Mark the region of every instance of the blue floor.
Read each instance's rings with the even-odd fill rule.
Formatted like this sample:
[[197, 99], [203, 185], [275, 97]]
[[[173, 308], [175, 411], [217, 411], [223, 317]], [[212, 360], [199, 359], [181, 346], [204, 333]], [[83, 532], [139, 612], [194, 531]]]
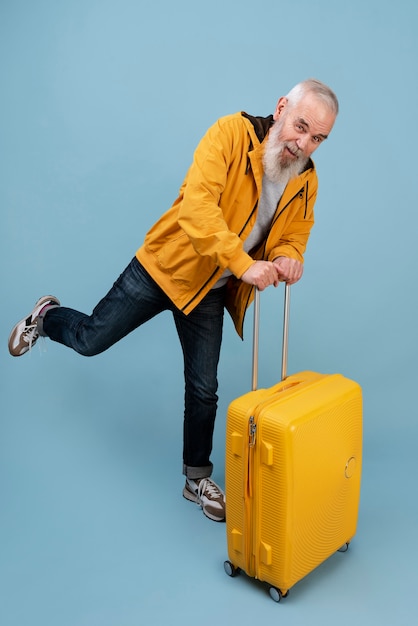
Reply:
[[[142, 374], [122, 363], [136, 350], [126, 342], [94, 360], [85, 360], [52, 343], [10, 363], [3, 378], [0, 469], [2, 496], [0, 582], [1, 593], [0, 622], [8, 626], [119, 626], [179, 624], [213, 624], [216, 614], [221, 624], [234, 621], [247, 625], [275, 620], [288, 624], [392, 625], [416, 623], [416, 531], [418, 523], [414, 434], [394, 426], [390, 431], [370, 432], [369, 424], [389, 421], [392, 406], [383, 403], [378, 388], [365, 393], [365, 457], [358, 533], [346, 554], [337, 553], [292, 589], [288, 597], [278, 605], [270, 599], [266, 586], [243, 575], [229, 579], [222, 568], [226, 553], [225, 525], [207, 520], [197, 506], [182, 499], [181, 452], [181, 403], [180, 384], [163, 386], [164, 377], [174, 383], [181, 374], [164, 365], [148, 374], [147, 384], [139, 391], [137, 376]], [[227, 390], [220, 388], [220, 412], [215, 439], [215, 479], [223, 484], [224, 410], [229, 399]], [[142, 341], [152, 341], [153, 333], [161, 333], [165, 320], [154, 324]], [[167, 341], [175, 353], [174, 340], [168, 333]], [[227, 356], [220, 369], [229, 367]]]

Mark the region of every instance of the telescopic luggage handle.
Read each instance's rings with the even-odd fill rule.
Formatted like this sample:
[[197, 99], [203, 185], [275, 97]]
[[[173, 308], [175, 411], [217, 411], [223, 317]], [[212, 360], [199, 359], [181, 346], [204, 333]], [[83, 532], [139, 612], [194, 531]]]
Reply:
[[[258, 364], [259, 342], [260, 299], [260, 293], [257, 287], [255, 287], [254, 308], [253, 344], [252, 375], [252, 389], [253, 391], [257, 389], [258, 381]], [[281, 371], [281, 380], [283, 381], [287, 376], [288, 346], [289, 324], [290, 302], [290, 285], [285, 283], [284, 303], [283, 324], [282, 356]]]

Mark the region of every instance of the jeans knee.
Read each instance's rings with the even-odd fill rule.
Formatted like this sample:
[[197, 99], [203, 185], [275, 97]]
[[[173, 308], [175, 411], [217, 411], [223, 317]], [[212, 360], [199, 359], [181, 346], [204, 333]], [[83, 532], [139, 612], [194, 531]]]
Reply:
[[75, 348], [76, 352], [80, 355], [86, 357], [92, 357], [98, 355], [101, 351], [94, 350], [90, 348]]
[[80, 355], [86, 357], [92, 357], [97, 355], [105, 351], [108, 346], [97, 342], [91, 342], [87, 343], [77, 342], [73, 347], [76, 352]]
[[187, 385], [186, 391], [186, 395], [193, 401], [205, 406], [216, 406], [218, 401], [217, 388], [218, 386], [216, 382], [211, 383], [213, 384], [198, 384], [194, 383]]

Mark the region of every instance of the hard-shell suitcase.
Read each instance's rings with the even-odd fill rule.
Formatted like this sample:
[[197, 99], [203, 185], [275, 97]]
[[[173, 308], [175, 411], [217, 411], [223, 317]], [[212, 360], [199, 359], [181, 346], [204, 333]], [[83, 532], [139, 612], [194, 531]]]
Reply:
[[290, 287], [285, 285], [282, 357], [282, 381], [268, 389], [257, 389], [258, 356], [259, 294], [256, 289], [254, 308], [254, 330], [252, 391], [232, 401], [228, 409], [226, 429], [226, 528], [229, 560], [224, 563], [226, 573], [232, 577], [241, 570], [248, 575], [268, 584], [271, 597], [278, 602], [296, 583], [338, 550], [345, 551], [356, 532], [360, 492], [362, 457], [362, 394], [359, 384], [339, 374], [327, 375], [306, 371], [287, 376], [288, 331]]

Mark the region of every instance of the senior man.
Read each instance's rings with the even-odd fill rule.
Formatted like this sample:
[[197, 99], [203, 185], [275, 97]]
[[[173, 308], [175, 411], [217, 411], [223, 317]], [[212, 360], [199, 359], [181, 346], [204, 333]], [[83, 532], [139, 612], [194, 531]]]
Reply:
[[[251, 301], [254, 286], [261, 290], [284, 281], [293, 284], [301, 278], [303, 271], [303, 256], [314, 219], [313, 209], [317, 193], [317, 176], [311, 155], [330, 134], [338, 112], [338, 100], [330, 88], [318, 80], [310, 79], [298, 84], [278, 100], [274, 113], [266, 117], [257, 117], [241, 112], [220, 118], [206, 133], [197, 147], [192, 162], [175, 201], [149, 231], [134, 258], [90, 315], [62, 306], [55, 296], [45, 296], [39, 299], [33, 310], [14, 327], [9, 338], [9, 351], [14, 356], [22, 356], [33, 346], [39, 336], [45, 336], [86, 356], [93, 356], [105, 350], [163, 310], [171, 310], [184, 356], [185, 401], [184, 410], [183, 469], [186, 479], [183, 495], [187, 500], [198, 503], [207, 517], [216, 521], [225, 520], [225, 501], [223, 491], [211, 478], [213, 467], [210, 459], [217, 406], [217, 375], [225, 307], [231, 315], [238, 333], [242, 337], [244, 314]], [[147, 365], [139, 358], [138, 368], [145, 386]]]

